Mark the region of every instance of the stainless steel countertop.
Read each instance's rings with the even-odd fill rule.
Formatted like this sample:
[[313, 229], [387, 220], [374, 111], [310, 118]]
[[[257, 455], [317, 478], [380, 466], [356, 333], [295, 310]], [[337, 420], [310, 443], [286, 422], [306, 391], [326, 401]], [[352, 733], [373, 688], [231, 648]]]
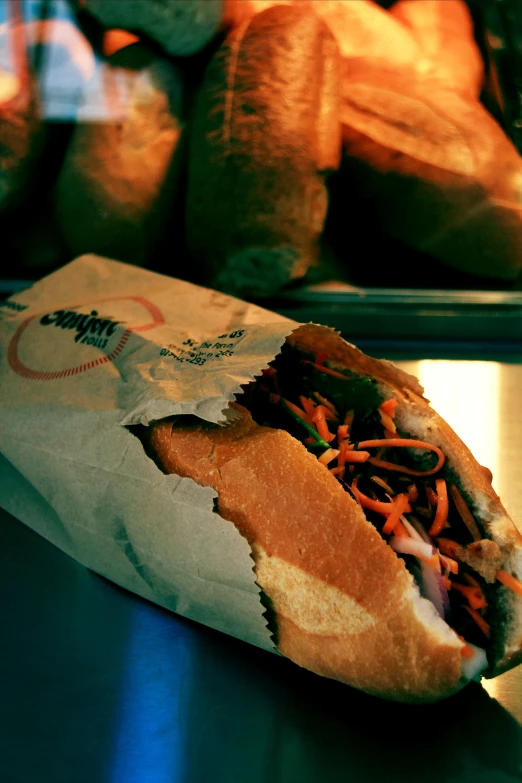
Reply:
[[[439, 783], [505, 783], [522, 780], [522, 667], [483, 685], [472, 685], [456, 696], [436, 705], [413, 707], [384, 702], [311, 674], [286, 661], [167, 612], [125, 592], [83, 568], [7, 514], [0, 511], [0, 586], [3, 634], [0, 643], [0, 780], [4, 783], [259, 783], [291, 781], [433, 781]], [[518, 526], [522, 530], [522, 500], [520, 493], [522, 470], [522, 365], [479, 361], [417, 360], [413, 355], [402, 366], [420, 376], [433, 403], [472, 448], [481, 462], [493, 469], [495, 486]]]

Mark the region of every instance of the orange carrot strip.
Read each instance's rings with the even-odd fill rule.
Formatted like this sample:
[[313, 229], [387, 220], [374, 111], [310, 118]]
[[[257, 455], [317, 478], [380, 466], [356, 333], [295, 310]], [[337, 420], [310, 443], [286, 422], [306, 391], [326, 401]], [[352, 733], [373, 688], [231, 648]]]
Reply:
[[496, 579], [512, 590], [517, 594], [522, 595], [522, 582], [520, 581], [510, 574], [503, 570], [498, 570], [496, 573]]
[[475, 520], [467, 504], [456, 486], [452, 484], [450, 487], [450, 493], [458, 512], [472, 536], [474, 541], [478, 541], [482, 539], [482, 537]]
[[338, 467], [331, 468], [329, 469], [332, 474], [335, 475], [343, 476], [345, 472], [345, 470], [344, 466], [342, 467], [338, 466]]
[[461, 593], [466, 598], [472, 609], [476, 610], [487, 607], [487, 603], [480, 589], [468, 585], [464, 585], [454, 582], [453, 585], [453, 589]]
[[313, 423], [315, 423], [316, 427], [319, 434], [325, 441], [330, 442], [335, 439], [335, 435], [330, 432], [327, 425], [325, 415], [325, 406], [319, 404], [314, 411], [314, 414], [312, 418]]
[[426, 486], [425, 490], [428, 501], [431, 507], [432, 506], [437, 506], [438, 500], [437, 494], [430, 486]]
[[446, 555], [440, 554], [439, 556], [442, 564], [449, 568], [450, 573], [457, 574], [459, 573], [459, 565], [457, 561]]
[[313, 417], [314, 409], [314, 405], [313, 401], [306, 397], [302, 395], [299, 398], [300, 404], [301, 402], [302, 407], [306, 413], [310, 418]]
[[351, 427], [353, 420], [354, 416], [354, 412], [353, 410], [347, 412], [344, 418], [344, 424], [348, 425], [349, 429]]
[[349, 434], [349, 426], [346, 424], [344, 424], [339, 426], [337, 430], [337, 435], [338, 441], [340, 444], [342, 440], [348, 438]]
[[433, 537], [438, 535], [446, 525], [449, 507], [446, 483], [444, 479], [436, 479], [436, 489], [437, 509], [433, 523], [429, 531], [429, 535]]
[[316, 439], [310, 436], [303, 441], [303, 444], [306, 446], [310, 445], [312, 443], [317, 443]]
[[388, 518], [383, 528], [383, 533], [388, 535], [392, 533], [400, 519], [401, 515], [405, 512], [406, 508], [410, 507], [407, 496], [401, 493], [394, 498], [394, 508]]
[[377, 457], [370, 458], [371, 464], [391, 470], [401, 472], [409, 475], [420, 476], [428, 476], [438, 472], [445, 462], [445, 456], [439, 448], [426, 442], [418, 440], [398, 438], [380, 439], [359, 442], [359, 448], [363, 449], [367, 448], [390, 447], [404, 447], [426, 449], [435, 452], [438, 458], [437, 463], [431, 470], [425, 471], [417, 471], [391, 463], [383, 461]]
[[486, 637], [489, 638], [490, 636], [490, 626], [476, 610], [474, 610], [468, 606], [465, 606], [465, 608]]
[[326, 466], [339, 455], [339, 450], [335, 449], [329, 449], [322, 454], [318, 459], [318, 462]]
[[294, 412], [298, 416], [309, 424], [313, 423], [308, 415], [298, 406], [288, 400], [284, 399], [284, 401], [288, 408]]
[[446, 589], [447, 590], [451, 589], [452, 585], [451, 579], [443, 576], [442, 579], [444, 585]]
[[394, 422], [392, 418], [387, 414], [381, 411], [380, 414], [380, 418], [381, 422], [384, 427], [386, 432], [388, 433], [387, 437], [396, 437], [396, 427]]
[[451, 557], [455, 558], [459, 546], [456, 542], [450, 539], [440, 537], [436, 539], [438, 548], [442, 551], [442, 553]]
[[269, 398], [270, 402], [274, 404], [278, 404], [280, 402], [281, 398], [281, 396], [277, 394], [273, 393], [271, 393]]
[[408, 496], [409, 500], [413, 503], [417, 501], [418, 500], [419, 492], [417, 486], [414, 484], [412, 484], [407, 487], [408, 492]]
[[393, 533], [395, 536], [404, 537], [409, 537], [409, 535], [405, 527], [401, 521], [400, 520], [394, 528]]
[[374, 511], [386, 517], [393, 512], [394, 505], [393, 503], [378, 501], [372, 499], [367, 496], [358, 489], [358, 477], [355, 477], [350, 488], [362, 507]]
[[335, 406], [326, 398], [316, 391], [315, 390], [314, 395], [318, 401], [331, 411], [335, 418], [337, 416], [337, 412]]
[[327, 351], [323, 351], [316, 354], [315, 361], [316, 364], [322, 366], [327, 358]]
[[370, 456], [369, 452], [365, 451], [356, 451], [346, 450], [344, 457], [344, 461], [348, 463], [362, 463], [368, 461]]
[[395, 415], [396, 409], [398, 405], [398, 401], [394, 398], [392, 398], [382, 403], [379, 407], [380, 411], [392, 417]]
[[309, 360], [304, 360], [304, 363], [312, 365], [314, 368], [322, 372], [344, 380], [348, 380], [347, 376], [344, 375], [336, 371], [319, 364], [312, 362]]

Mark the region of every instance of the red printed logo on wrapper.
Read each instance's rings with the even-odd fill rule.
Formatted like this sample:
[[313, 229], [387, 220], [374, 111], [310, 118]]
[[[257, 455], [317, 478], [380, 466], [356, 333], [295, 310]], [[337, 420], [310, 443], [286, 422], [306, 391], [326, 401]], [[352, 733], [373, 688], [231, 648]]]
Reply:
[[[73, 351], [76, 355], [79, 346], [91, 347], [98, 351], [106, 348], [121, 322], [117, 320], [99, 315], [98, 311], [93, 309], [90, 313], [78, 312], [86, 303], [48, 313], [42, 313], [31, 316], [22, 322], [10, 342], [7, 355], [9, 366], [16, 374], [26, 379], [41, 381], [54, 380], [76, 375], [115, 361], [123, 350], [131, 334], [144, 332], [166, 323], [163, 314], [153, 302], [141, 296], [123, 296], [94, 301], [90, 306], [123, 301], [137, 305], [140, 311], [136, 316], [139, 320], [144, 309], [150, 319], [134, 326], [126, 326], [118, 342], [110, 352], [89, 361], [77, 365], [71, 356], [71, 365], [58, 370], [30, 367], [22, 357], [24, 341], [23, 337], [27, 330], [38, 318], [38, 327], [59, 327], [68, 338], [67, 343], [63, 343], [65, 353]], [[50, 340], [49, 344], [50, 361], [56, 352], [56, 341]], [[42, 362], [46, 363], [45, 355]]]

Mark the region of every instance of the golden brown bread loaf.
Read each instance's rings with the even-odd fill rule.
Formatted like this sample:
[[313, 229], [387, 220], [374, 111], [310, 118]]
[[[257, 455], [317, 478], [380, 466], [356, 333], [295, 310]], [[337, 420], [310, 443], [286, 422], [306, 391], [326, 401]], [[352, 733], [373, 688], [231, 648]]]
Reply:
[[340, 161], [340, 92], [338, 46], [325, 24], [307, 8], [280, 6], [264, 11], [232, 31], [209, 65], [197, 104], [191, 138], [187, 214], [187, 239], [194, 258], [208, 270], [212, 286], [231, 292], [269, 293], [302, 274], [315, 262], [328, 203], [324, 173], [336, 169]]
[[156, 41], [172, 56], [187, 56], [195, 54], [206, 46], [213, 38], [219, 29], [223, 12], [223, 0], [137, 0], [76, 0], [78, 6], [93, 14], [106, 28], [119, 28], [134, 32], [143, 33]]
[[515, 278], [522, 267], [522, 162], [514, 147], [497, 124], [481, 105], [437, 84], [414, 78], [410, 72], [378, 69], [362, 65], [349, 71], [344, 77], [342, 117], [346, 188], [355, 189], [380, 228], [408, 245], [427, 253], [450, 266], [470, 274], [510, 279]]
[[25, 29], [21, 18], [16, 13], [3, 28], [0, 34], [0, 51], [4, 54], [0, 63], [0, 212], [12, 209], [24, 198], [34, 171], [43, 144], [43, 128], [40, 117], [37, 85], [31, 74], [26, 49]]
[[184, 123], [182, 77], [175, 65], [155, 56], [145, 47], [137, 43], [119, 51], [97, 70], [98, 90], [93, 91], [95, 102], [100, 95], [106, 102], [103, 110], [103, 120], [86, 116], [89, 103], [83, 107], [83, 119], [75, 128], [57, 184], [55, 197], [58, 220], [71, 254], [76, 256], [90, 251], [139, 265], [146, 264], [165, 230], [174, 207], [180, 177]]
[[[425, 599], [421, 598], [408, 570], [365, 517], [361, 508], [324, 466], [287, 432], [256, 424], [244, 407], [235, 406], [241, 418], [227, 427], [179, 419], [158, 422], [150, 428], [149, 441], [163, 470], [191, 478], [218, 491], [218, 513], [233, 522], [252, 547], [258, 584], [269, 599], [276, 616], [277, 650], [303, 667], [381, 696], [404, 701], [429, 701], [449, 695], [465, 683], [461, 670], [462, 642]], [[488, 534], [499, 546], [508, 569], [522, 576], [522, 541], [480, 466], [449, 426], [430, 408], [417, 381], [388, 363], [369, 358], [334, 334], [313, 326], [303, 326], [287, 339], [288, 344], [308, 355], [327, 350], [329, 367], [375, 378], [381, 390], [398, 401], [397, 423], [401, 430], [443, 448], [450, 470], [457, 472], [462, 490], [467, 493]], [[513, 592], [501, 586], [488, 677], [520, 663], [522, 652], [522, 600]]]
[[417, 44], [411, 33], [388, 13], [371, 0], [358, 0], [354, 2], [343, 0], [225, 0], [225, 25], [237, 26], [270, 7], [277, 5], [292, 5], [300, 7], [307, 7], [323, 19], [328, 25], [338, 44], [343, 59], [361, 58], [372, 61], [379, 61], [400, 66], [411, 65], [420, 55]]
[[484, 78], [484, 64], [478, 47], [475, 41], [473, 23], [468, 7], [463, 0], [399, 0], [391, 9], [391, 15], [405, 25], [411, 32], [417, 42], [420, 55], [414, 64], [417, 75], [428, 81], [439, 81], [460, 94], [473, 99], [479, 98]]

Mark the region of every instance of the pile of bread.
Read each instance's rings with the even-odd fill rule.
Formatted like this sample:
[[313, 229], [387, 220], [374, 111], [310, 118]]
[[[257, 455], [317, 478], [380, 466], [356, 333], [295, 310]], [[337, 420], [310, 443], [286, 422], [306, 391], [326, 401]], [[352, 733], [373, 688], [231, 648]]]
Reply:
[[[17, 276], [16, 264], [44, 271], [87, 251], [154, 268], [244, 296], [270, 295], [320, 263], [326, 219], [334, 214], [345, 274], [369, 261], [352, 248], [364, 245], [364, 234], [377, 232], [441, 265], [447, 274], [437, 287], [450, 287], [455, 270], [489, 279], [514, 281], [522, 268], [522, 160], [505, 133], [480, 102], [485, 67], [475, 40], [471, 16], [464, 0], [398, 0], [388, 11], [371, 0], [70, 0], [75, 14], [67, 21], [28, 22], [16, 11], [0, 29], [0, 38], [10, 41], [13, 65], [0, 71], [0, 220], [11, 278]], [[74, 124], [45, 122], [33, 60], [26, 55], [29, 46], [60, 48], [61, 67], [77, 74], [78, 109]]]

